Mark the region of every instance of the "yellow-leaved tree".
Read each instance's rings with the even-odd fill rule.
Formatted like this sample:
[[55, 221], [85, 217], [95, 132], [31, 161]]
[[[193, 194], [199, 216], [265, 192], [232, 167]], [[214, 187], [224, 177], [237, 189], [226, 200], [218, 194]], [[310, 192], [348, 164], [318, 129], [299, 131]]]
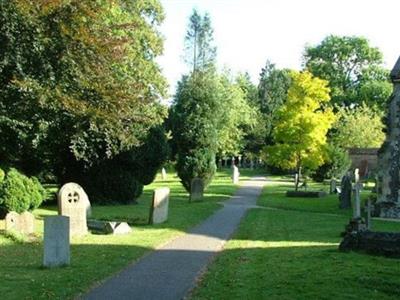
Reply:
[[277, 118], [273, 125], [273, 130], [272, 135], [274, 144], [270, 146], [265, 147], [264, 154], [267, 161], [272, 165], [286, 169], [296, 169], [298, 173], [302, 167], [313, 170], [324, 163], [326, 156], [327, 132], [331, 127], [335, 120], [335, 116], [330, 108], [323, 104], [330, 101], [328, 83], [327, 81], [314, 77], [308, 72], [290, 71], [291, 83], [288, 92], [288, 97], [286, 102], [278, 112]]

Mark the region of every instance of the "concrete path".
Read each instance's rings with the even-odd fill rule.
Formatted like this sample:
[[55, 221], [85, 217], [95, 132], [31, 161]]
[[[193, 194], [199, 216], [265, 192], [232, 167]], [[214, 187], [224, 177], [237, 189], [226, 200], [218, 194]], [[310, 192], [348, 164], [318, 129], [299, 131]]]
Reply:
[[196, 280], [215, 254], [222, 249], [226, 242], [234, 232], [247, 209], [254, 207], [263, 187], [266, 182], [264, 177], [253, 177], [251, 180], [244, 182], [233, 197], [225, 203], [223, 207], [201, 224], [186, 234], [170, 242], [163, 247], [146, 256], [133, 265], [119, 273], [91, 291], [82, 298], [86, 299], [133, 299], [160, 300], [169, 299], [174, 300], [183, 299], [196, 284]]

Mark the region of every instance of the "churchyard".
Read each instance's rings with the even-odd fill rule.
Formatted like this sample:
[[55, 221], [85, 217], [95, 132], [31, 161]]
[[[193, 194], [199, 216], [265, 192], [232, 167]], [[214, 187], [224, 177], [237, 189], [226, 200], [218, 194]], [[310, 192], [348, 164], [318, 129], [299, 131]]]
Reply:
[[[89, 234], [79, 237], [73, 237], [71, 241], [71, 265], [59, 268], [47, 269], [42, 267], [43, 247], [43, 219], [47, 216], [57, 215], [57, 206], [53, 205], [42, 207], [34, 211], [35, 219], [35, 232], [34, 237], [28, 240], [17, 238], [22, 236], [15, 234], [4, 234], [4, 220], [0, 220], [0, 283], [0, 294], [7, 295], [7, 299], [71, 298], [85, 291], [97, 281], [102, 280], [120, 270], [167, 241], [182, 234], [190, 228], [198, 224], [220, 207], [219, 203], [229, 198], [237, 188], [232, 184], [230, 169], [218, 173], [201, 202], [189, 203], [189, 196], [184, 190], [177, 177], [170, 174], [168, 180], [162, 180], [159, 175], [155, 182], [147, 187], [136, 205], [122, 205], [92, 206], [92, 218], [100, 220], [123, 221], [132, 226], [132, 232], [126, 235]], [[150, 204], [153, 190], [161, 187], [169, 187], [171, 191], [170, 197], [168, 221], [161, 224], [148, 225]], [[256, 172], [251, 170], [242, 172], [242, 179]]]

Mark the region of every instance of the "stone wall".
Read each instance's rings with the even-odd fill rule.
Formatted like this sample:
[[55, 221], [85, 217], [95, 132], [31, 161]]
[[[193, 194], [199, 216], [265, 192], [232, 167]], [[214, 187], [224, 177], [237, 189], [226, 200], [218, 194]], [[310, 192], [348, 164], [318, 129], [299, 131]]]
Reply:
[[349, 156], [352, 162], [351, 169], [355, 169], [358, 168], [360, 176], [364, 177], [369, 174], [373, 173], [377, 170], [378, 160], [378, 148], [349, 148], [348, 150]]

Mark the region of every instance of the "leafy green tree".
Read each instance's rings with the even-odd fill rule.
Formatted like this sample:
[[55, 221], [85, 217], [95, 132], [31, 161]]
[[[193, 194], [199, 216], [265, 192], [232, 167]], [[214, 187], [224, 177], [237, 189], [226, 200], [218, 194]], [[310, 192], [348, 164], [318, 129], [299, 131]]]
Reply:
[[287, 99], [287, 95], [290, 84], [290, 79], [289, 70], [283, 70], [277, 69], [275, 65], [268, 61], [267, 61], [266, 66], [262, 70], [258, 87], [259, 96], [258, 101], [258, 105], [265, 121], [266, 131], [266, 142], [270, 145], [273, 125], [277, 117], [278, 110], [283, 106]]
[[141, 145], [151, 127], [162, 123], [167, 110], [159, 104], [159, 99], [165, 92], [165, 81], [155, 60], [162, 50], [162, 38], [157, 29], [163, 18], [162, 8], [158, 0], [120, 1], [52, 1], [13, 0], [0, 2], [0, 40], [2, 46], [0, 52], [0, 127], [0, 158], [3, 162], [20, 167], [29, 173], [36, 173], [45, 167], [54, 166], [61, 175], [77, 161], [87, 166]]
[[218, 77], [212, 69], [207, 71], [197, 71], [188, 76], [184, 76], [179, 83], [170, 112], [170, 123], [172, 128], [173, 143], [177, 153], [177, 160], [176, 169], [183, 185], [187, 191], [190, 191], [191, 180], [196, 177], [203, 178], [206, 187], [211, 182], [216, 170], [215, 160], [217, 148], [218, 122], [219, 113], [220, 89]]
[[329, 129], [333, 124], [335, 117], [331, 109], [323, 107], [325, 103], [329, 102], [329, 90], [327, 81], [314, 77], [308, 72], [302, 72], [290, 71], [291, 83], [288, 93], [288, 97], [286, 102], [278, 112], [278, 116], [275, 122], [272, 135], [274, 144], [266, 147], [264, 155], [266, 160], [272, 165], [286, 169], [296, 169], [298, 173], [301, 167], [306, 168], [310, 170], [314, 170], [319, 166], [323, 164], [326, 159], [326, 146], [327, 140], [326, 135]]
[[194, 8], [192, 15], [190, 16], [188, 28], [185, 39], [186, 61], [192, 68], [193, 71], [200, 69], [205, 69], [215, 64], [216, 54], [216, 47], [214, 46], [213, 35], [213, 29], [211, 23], [211, 19], [207, 13], [202, 17]]
[[384, 125], [382, 121], [383, 113], [382, 111], [378, 111], [371, 108], [365, 104], [360, 106], [352, 108], [339, 108], [337, 115], [338, 117], [332, 128], [332, 132], [331, 141], [337, 146], [343, 148], [379, 148], [385, 139], [384, 129]]
[[327, 80], [331, 89], [332, 104], [346, 105], [357, 104], [364, 102], [384, 108], [387, 99], [391, 92], [391, 88], [388, 79], [388, 71], [382, 68], [383, 56], [379, 49], [370, 46], [368, 40], [362, 37], [350, 36], [338, 36], [330, 35], [323, 40], [319, 45], [306, 47], [304, 57], [305, 67], [315, 76]]

